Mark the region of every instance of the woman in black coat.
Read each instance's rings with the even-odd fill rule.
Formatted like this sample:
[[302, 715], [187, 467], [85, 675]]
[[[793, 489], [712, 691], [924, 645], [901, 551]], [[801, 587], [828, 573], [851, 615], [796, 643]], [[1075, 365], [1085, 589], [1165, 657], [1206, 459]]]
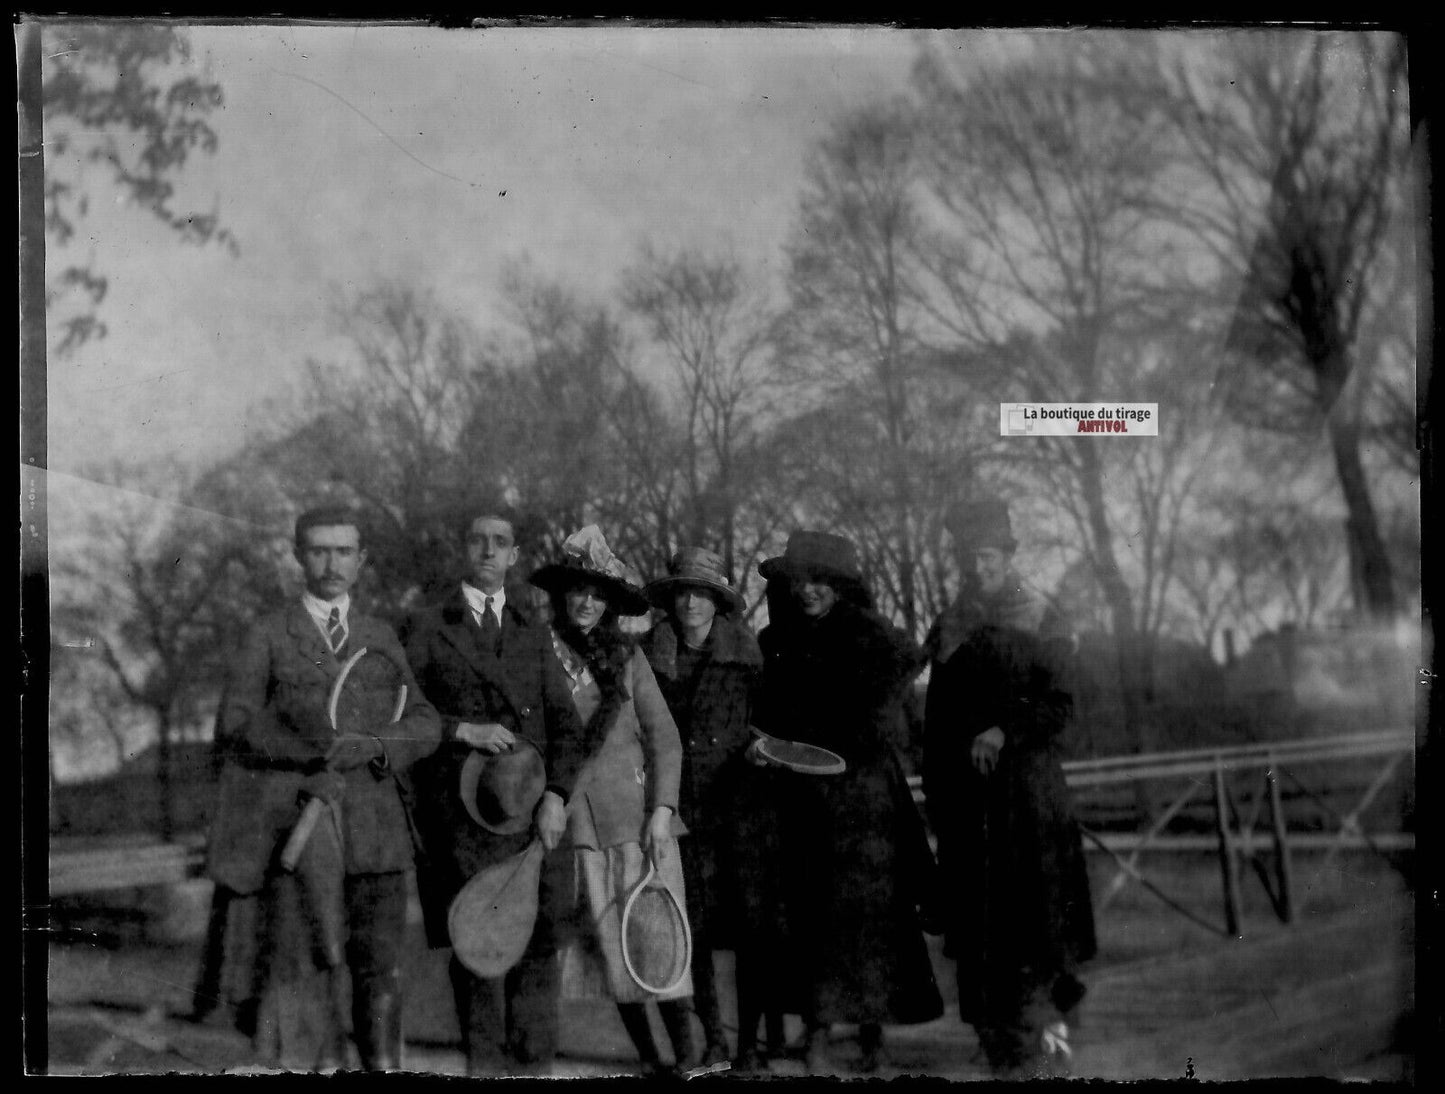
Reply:
[[929, 816], [939, 841], [939, 863], [952, 898], [947, 912], [946, 953], [957, 961], [961, 1019], [975, 1026], [994, 1071], [1009, 1076], [1065, 1071], [1071, 1054], [1068, 1022], [1085, 991], [1076, 968], [1095, 953], [1095, 931], [1081, 841], [1061, 767], [1062, 738], [1072, 710], [1065, 672], [1073, 642], [1057, 611], [1034, 591], [1024, 587], [1009, 564], [1015, 546], [1003, 503], [983, 503], [949, 521], [969, 575], [962, 595], [940, 618], [926, 642], [933, 664], [927, 700], [923, 780]]
[[[706, 1045], [699, 1066], [710, 1067], [727, 1062], [728, 1054], [715, 977], [714, 950], [734, 944], [732, 903], [738, 890], [735, 813], [740, 797], [757, 777], [742, 756], [753, 738], [749, 731], [754, 698], [761, 675], [762, 657], [755, 637], [738, 616], [744, 601], [731, 585], [718, 555], [701, 548], [685, 547], [672, 558], [668, 575], [646, 587], [649, 599], [668, 614], [644, 639], [643, 646], [679, 731], [683, 748], [679, 810], [691, 833], [681, 847], [693, 948], [692, 961], [695, 1006], [703, 1027]], [[750, 954], [745, 946], [737, 947], [741, 981], [747, 979]], [[752, 1039], [739, 1033], [740, 1052]]]
[[843, 756], [848, 768], [841, 775], [821, 776], [784, 772], [779, 787], [781, 818], [778, 835], [786, 882], [784, 913], [788, 950], [800, 974], [809, 1070], [825, 1066], [826, 1027], [832, 1022], [857, 1023], [862, 1051], [861, 1070], [874, 1070], [880, 1062], [882, 1024], [928, 1022], [943, 1012], [918, 917], [933, 864], [891, 735], [902, 689], [920, 663], [916, 647], [870, 610], [851, 544], [839, 536], [800, 531], [791, 535], [784, 555], [760, 566], [764, 578], [786, 578], [796, 610], [770, 622], [760, 637], [765, 662], [759, 724], [771, 735], [819, 745]]

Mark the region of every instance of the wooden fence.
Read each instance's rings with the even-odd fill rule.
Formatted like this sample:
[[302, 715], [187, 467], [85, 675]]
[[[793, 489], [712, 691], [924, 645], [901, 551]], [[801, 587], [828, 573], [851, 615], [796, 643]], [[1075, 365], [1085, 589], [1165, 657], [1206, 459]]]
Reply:
[[[1387, 857], [1414, 848], [1413, 834], [1396, 831], [1370, 833], [1360, 818], [1402, 768], [1413, 771], [1414, 737], [1410, 731], [1387, 731], [1081, 760], [1064, 763], [1065, 778], [1082, 800], [1095, 790], [1150, 781], [1173, 787], [1174, 795], [1143, 831], [1107, 832], [1084, 826], [1087, 848], [1112, 856], [1118, 869], [1097, 900], [1103, 909], [1131, 882], [1138, 883], [1181, 914], [1220, 934], [1239, 934], [1241, 868], [1248, 863], [1256, 872], [1281, 920], [1291, 922], [1300, 911], [1292, 880], [1293, 850], [1324, 851], [1326, 868], [1343, 850], [1365, 848]], [[204, 860], [203, 837], [194, 836], [175, 842], [78, 849], [59, 842], [50, 848], [50, 896], [173, 884], [200, 877]], [[1163, 892], [1144, 871], [1140, 858], [1147, 852], [1197, 852], [1210, 850], [1219, 855], [1224, 912], [1224, 928], [1204, 919]], [[1300, 774], [1308, 768], [1344, 764], [1377, 766], [1350, 807], [1339, 810]], [[1306, 801], [1334, 822], [1330, 831], [1292, 831], [1286, 815], [1286, 785], [1296, 801]], [[1170, 833], [1169, 826], [1186, 808], [1203, 803], [1212, 817], [1213, 833]], [[1259, 791], [1246, 801], [1238, 793], [1239, 779], [1256, 778]], [[1359, 771], [1349, 779], [1331, 778], [1330, 785], [1358, 785]], [[919, 778], [910, 779], [916, 802], [923, 802]]]
[[[1403, 768], [1413, 769], [1415, 738], [1411, 730], [1383, 730], [1371, 732], [1080, 760], [1063, 764], [1066, 782], [1082, 799], [1096, 789], [1149, 781], [1168, 785], [1175, 794], [1142, 832], [1106, 833], [1082, 825], [1087, 848], [1111, 855], [1118, 869], [1097, 902], [1105, 908], [1132, 880], [1181, 914], [1216, 933], [1236, 938], [1241, 930], [1240, 891], [1242, 868], [1247, 863], [1258, 876], [1280, 921], [1292, 923], [1301, 910], [1293, 882], [1293, 850], [1324, 850], [1320, 871], [1329, 868], [1344, 849], [1368, 849], [1395, 863], [1394, 853], [1414, 850], [1414, 834], [1400, 831], [1370, 833], [1362, 823], [1362, 816]], [[1176, 852], [1215, 850], [1219, 858], [1224, 919], [1222, 928], [1170, 897], [1142, 870], [1141, 856], [1149, 851]], [[1330, 786], [1359, 789], [1359, 797], [1343, 810], [1330, 803], [1327, 791], [1302, 777], [1306, 769], [1346, 763], [1369, 770], [1361, 786], [1360, 771], [1330, 778]], [[1332, 823], [1329, 831], [1292, 831], [1286, 809], [1285, 784], [1297, 801], [1305, 801]], [[1187, 807], [1204, 799], [1212, 821], [1212, 834], [1169, 833], [1169, 826]], [[1255, 777], [1257, 792], [1244, 799], [1239, 793], [1239, 780]], [[909, 779], [916, 802], [923, 803], [920, 778]]]

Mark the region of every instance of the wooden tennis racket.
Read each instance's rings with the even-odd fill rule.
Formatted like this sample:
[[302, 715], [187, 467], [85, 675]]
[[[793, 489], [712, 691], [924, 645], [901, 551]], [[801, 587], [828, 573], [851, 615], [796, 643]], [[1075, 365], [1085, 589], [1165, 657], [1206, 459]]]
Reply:
[[625, 903], [621, 919], [622, 953], [627, 972], [640, 987], [653, 994], [665, 994], [677, 988], [689, 971], [692, 958], [692, 942], [690, 926], [684, 909], [671, 889], [657, 875], [656, 868], [649, 855], [648, 869]]
[[757, 740], [756, 753], [770, 764], [804, 774], [823, 775], [839, 774], [847, 769], [846, 761], [838, 754], [820, 746], [774, 737], [755, 727], [749, 727]]
[[[327, 710], [329, 723], [336, 734], [351, 733], [369, 734], [380, 724], [393, 724], [400, 720], [406, 704], [407, 688], [403, 671], [389, 656], [379, 653], [368, 656], [368, 647], [361, 647], [345, 661], [330, 691]], [[307, 802], [282, 851], [280, 862], [284, 871], [293, 871], [317, 824], [326, 811], [327, 803], [320, 798], [312, 797]]]

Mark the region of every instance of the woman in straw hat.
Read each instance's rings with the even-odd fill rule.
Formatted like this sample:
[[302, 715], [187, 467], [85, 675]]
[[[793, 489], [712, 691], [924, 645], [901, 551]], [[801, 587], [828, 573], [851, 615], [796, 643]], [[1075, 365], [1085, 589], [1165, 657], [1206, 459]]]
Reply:
[[[689, 837], [681, 846], [692, 934], [695, 1001], [706, 1041], [701, 1066], [721, 1065], [729, 1058], [716, 985], [713, 952], [729, 941], [732, 904], [739, 887], [735, 857], [735, 810], [756, 775], [743, 756], [752, 740], [749, 730], [755, 693], [761, 677], [762, 656], [755, 637], [740, 617], [744, 602], [727, 577], [721, 557], [701, 547], [684, 547], [671, 558], [667, 575], [645, 589], [654, 606], [666, 612], [666, 617], [642, 643], [681, 734], [683, 749], [680, 808], [689, 825]], [[750, 955], [737, 946], [741, 981], [745, 981]]]
[[1003, 500], [987, 499], [952, 510], [947, 521], [965, 579], [961, 595], [939, 618], [925, 644], [933, 664], [927, 700], [923, 780], [929, 816], [938, 838], [940, 864], [949, 880], [945, 954], [956, 958], [961, 1018], [975, 1027], [991, 1066], [1002, 1077], [1024, 1077], [1068, 1070], [1071, 1015], [1085, 992], [1076, 968], [1095, 953], [1095, 934], [1084, 855], [1061, 766], [1062, 743], [1072, 706], [1065, 679], [1073, 639], [1053, 604], [1021, 581], [1011, 564], [1016, 545]]
[[765, 668], [758, 721], [768, 733], [824, 747], [842, 756], [848, 767], [841, 775], [821, 776], [788, 773], [780, 844], [788, 869], [787, 936], [792, 956], [801, 963], [808, 1070], [827, 1070], [826, 1031], [831, 1022], [858, 1024], [862, 1071], [881, 1066], [882, 1024], [927, 1022], [943, 1013], [918, 916], [932, 862], [891, 736], [903, 687], [919, 664], [916, 647], [874, 613], [851, 544], [840, 536], [798, 531], [790, 537], [784, 554], [759, 566], [764, 578], [785, 580], [794, 608], [760, 634]]
[[587, 757], [568, 805], [567, 841], [572, 849], [569, 877], [556, 880], [550, 890], [571, 899], [573, 915], [562, 913], [559, 937], [564, 957], [598, 953], [605, 968], [606, 994], [614, 999], [647, 1074], [662, 1068], [644, 1003], [656, 998], [680, 1069], [696, 1066], [690, 1027], [692, 981], [687, 970], [670, 990], [656, 994], [637, 984], [623, 954], [622, 915], [629, 894], [643, 879], [650, 861], [680, 904], [686, 901], [677, 837], [686, 831], [677, 815], [682, 751], [677, 729], [638, 640], [619, 625], [619, 618], [645, 615], [651, 609], [632, 570], [612, 554], [598, 528], [591, 524], [566, 539], [561, 560], [538, 569], [530, 582], [551, 595], [554, 650], [571, 683], [573, 700], [586, 725]]

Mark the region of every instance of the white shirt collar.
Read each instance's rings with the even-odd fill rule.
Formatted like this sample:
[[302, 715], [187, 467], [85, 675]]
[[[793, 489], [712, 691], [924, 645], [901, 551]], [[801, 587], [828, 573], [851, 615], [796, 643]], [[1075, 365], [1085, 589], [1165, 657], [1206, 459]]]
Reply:
[[461, 584], [463, 595], [474, 614], [476, 621], [480, 623], [480, 617], [485, 605], [486, 598], [490, 596], [492, 600], [492, 610], [499, 625], [502, 620], [502, 611], [506, 603], [506, 595], [505, 588], [499, 589], [495, 594], [488, 594], [464, 580]]
[[325, 600], [307, 591], [302, 593], [302, 604], [308, 614], [321, 630], [323, 635], [327, 635], [327, 626], [333, 607], [339, 609], [343, 630], [349, 632], [348, 618], [350, 602], [349, 593], [344, 593], [334, 600]]

